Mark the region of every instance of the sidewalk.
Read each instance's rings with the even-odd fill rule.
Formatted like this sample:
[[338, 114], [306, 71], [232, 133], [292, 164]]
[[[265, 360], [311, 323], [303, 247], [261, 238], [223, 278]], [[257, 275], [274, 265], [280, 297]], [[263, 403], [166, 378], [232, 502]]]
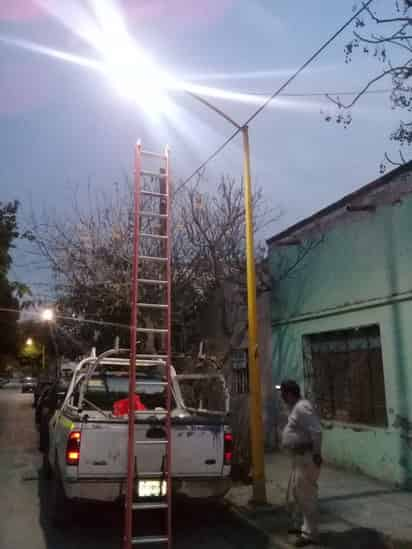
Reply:
[[[394, 487], [355, 473], [341, 470], [323, 465], [320, 479], [320, 513], [321, 547], [336, 549], [412, 549], [412, 492], [405, 492]], [[248, 505], [252, 492], [250, 486], [240, 485], [233, 487], [227, 497], [235, 512], [259, 530], [265, 532], [273, 547], [288, 549], [293, 546], [295, 536], [287, 536], [288, 516], [284, 506], [290, 466], [288, 457], [280, 453], [266, 454], [266, 472], [268, 501], [270, 505], [264, 508], [253, 508]]]

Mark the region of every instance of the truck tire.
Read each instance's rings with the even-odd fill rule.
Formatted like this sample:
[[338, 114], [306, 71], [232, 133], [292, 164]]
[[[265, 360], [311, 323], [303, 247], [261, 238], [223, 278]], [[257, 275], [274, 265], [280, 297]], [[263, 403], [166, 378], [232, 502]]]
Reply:
[[48, 452], [43, 453], [43, 458], [42, 471], [43, 475], [47, 480], [51, 479], [53, 475], [53, 471], [49, 461]]
[[49, 450], [49, 417], [47, 414], [43, 413], [40, 418], [39, 431], [39, 450], [46, 455]]
[[51, 481], [51, 486], [49, 502], [50, 506], [50, 516], [53, 526], [57, 528], [62, 528], [66, 527], [70, 524], [72, 517], [72, 505], [65, 495], [64, 489], [60, 474], [57, 467]]

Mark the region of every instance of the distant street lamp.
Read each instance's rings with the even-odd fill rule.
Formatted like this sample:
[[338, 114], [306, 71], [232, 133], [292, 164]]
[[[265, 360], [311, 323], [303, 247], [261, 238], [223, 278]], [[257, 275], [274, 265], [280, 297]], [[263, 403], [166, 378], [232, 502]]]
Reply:
[[[42, 364], [42, 369], [46, 368], [45, 367], [45, 346], [43, 342], [41, 345]], [[28, 337], [25, 342], [25, 344], [28, 348], [32, 348], [34, 346], [34, 342], [33, 338], [29, 337]]]

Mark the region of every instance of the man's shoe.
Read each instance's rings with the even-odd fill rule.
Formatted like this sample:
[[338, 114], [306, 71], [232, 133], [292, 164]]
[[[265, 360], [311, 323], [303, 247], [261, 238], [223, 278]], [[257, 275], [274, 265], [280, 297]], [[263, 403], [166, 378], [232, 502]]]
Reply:
[[313, 540], [309, 538], [303, 536], [299, 536], [296, 541], [295, 543], [295, 547], [302, 548], [300, 547], [305, 547], [313, 545], [316, 545], [316, 542]]

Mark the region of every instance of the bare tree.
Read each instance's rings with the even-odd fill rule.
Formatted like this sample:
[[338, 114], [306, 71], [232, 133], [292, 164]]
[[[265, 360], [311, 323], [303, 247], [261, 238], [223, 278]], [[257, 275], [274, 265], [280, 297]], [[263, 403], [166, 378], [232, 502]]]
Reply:
[[[336, 120], [345, 125], [351, 123], [351, 115], [343, 112], [348, 111], [376, 84], [391, 78], [391, 104], [393, 109], [401, 109], [405, 115], [405, 119], [400, 121], [399, 125], [391, 134], [390, 138], [401, 146], [412, 144], [412, 122], [409, 117], [412, 109], [412, 87], [411, 83], [412, 69], [412, 0], [387, 0], [376, 9], [373, 4], [365, 8], [364, 13], [355, 21], [354, 37], [345, 47], [346, 63], [351, 62], [355, 53], [359, 52], [369, 56], [378, 62], [380, 66], [375, 76], [367, 80], [351, 101], [345, 102], [339, 97], [328, 97], [338, 106], [339, 110]], [[385, 158], [386, 163], [397, 165], [405, 163], [405, 156], [400, 149], [400, 160], [395, 162], [386, 153]], [[381, 167], [383, 171], [386, 166], [384, 162]], [[329, 115], [326, 120], [332, 120]], [[360, 7], [355, 4], [354, 9]]]
[[[76, 192], [73, 201], [65, 216], [55, 213], [44, 214], [40, 222], [33, 216], [31, 227], [40, 255], [48, 261], [54, 274], [56, 290], [62, 315], [74, 322], [80, 320], [72, 334], [89, 341], [100, 341], [103, 346], [113, 341], [115, 334], [127, 341], [130, 310], [130, 290], [133, 222], [133, 201], [131, 184], [127, 180], [122, 184], [115, 184], [111, 193], [95, 192], [89, 187], [86, 199], [81, 200]], [[229, 309], [234, 307], [234, 300], [227, 295], [225, 288], [229, 285], [236, 288], [236, 298], [244, 302], [245, 272], [243, 190], [232, 177], [222, 177], [215, 194], [200, 193], [197, 189], [202, 181], [197, 181], [195, 186], [182, 189], [173, 201], [172, 277], [173, 317], [177, 328], [184, 326], [186, 345], [195, 348], [201, 336], [197, 322], [201, 310], [216, 292], [222, 292], [221, 308], [224, 313], [222, 325], [225, 335], [230, 333]], [[275, 218], [259, 190], [254, 199], [254, 204], [257, 232]], [[162, 290], [151, 287], [142, 289], [140, 299], [149, 302], [158, 302]], [[156, 242], [142, 241], [142, 254], [156, 256]], [[143, 218], [142, 233], [156, 233], [152, 218]], [[148, 326], [163, 319], [151, 316], [162, 311], [143, 315], [139, 320]], [[153, 338], [142, 338], [142, 344], [153, 349], [162, 344]], [[157, 279], [159, 266], [153, 265], [150, 272], [145, 271], [145, 276]], [[257, 246], [257, 257], [262, 258], [262, 248]]]
[[[182, 234], [185, 242], [184, 253], [200, 283], [201, 291], [209, 305], [216, 308], [216, 320], [219, 324], [218, 329], [226, 350], [223, 355], [230, 351], [233, 344], [233, 337], [236, 333], [235, 326], [240, 323], [240, 331], [243, 337], [246, 330], [246, 267], [245, 244], [245, 220], [243, 188], [232, 177], [222, 177], [215, 194], [202, 194], [197, 191], [197, 186], [187, 189], [181, 200], [179, 211]], [[262, 191], [258, 189], [253, 198], [253, 205], [255, 225], [255, 235], [262, 234], [262, 230], [279, 219], [279, 212], [265, 201]], [[255, 253], [257, 268], [257, 291], [260, 292], [270, 287], [270, 278], [264, 266], [264, 247], [257, 242]]]

